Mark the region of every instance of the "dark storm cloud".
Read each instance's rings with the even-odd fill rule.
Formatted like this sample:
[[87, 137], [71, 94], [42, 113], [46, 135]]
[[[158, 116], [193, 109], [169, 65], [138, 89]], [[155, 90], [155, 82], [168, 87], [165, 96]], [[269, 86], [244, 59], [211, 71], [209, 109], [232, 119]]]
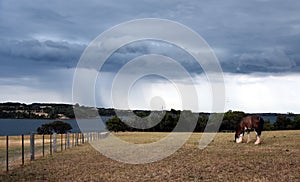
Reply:
[[[123, 22], [139, 18], [161, 18], [176, 21], [189, 27], [202, 36], [215, 52], [225, 73], [224, 76], [229, 95], [228, 100], [228, 109], [234, 109], [258, 112], [289, 112], [300, 108], [299, 103], [296, 99], [299, 92], [300, 52], [300, 0], [254, 0], [250, 1], [230, 0], [223, 1], [217, 0], [191, 0], [187, 1], [179, 0], [166, 1], [158, 0], [132, 0], [128, 1], [120, 0], [60, 1], [62, 0], [38, 1], [0, 0], [0, 102], [13, 101], [32, 103], [33, 102], [72, 102], [72, 88], [74, 71], [81, 54], [93, 39], [106, 30]], [[199, 82], [198, 86], [202, 93], [202, 87], [205, 83], [204, 75], [195, 75], [203, 72], [201, 68], [185, 51], [175, 46], [157, 42], [146, 41], [131, 44], [121, 48], [113, 54], [103, 67], [105, 71], [98, 81], [102, 100], [99, 106], [114, 107], [110, 103], [110, 88], [117, 71], [132, 59], [145, 54], [156, 54], [168, 56], [181, 63], [187, 71], [193, 74]], [[168, 91], [170, 87], [159, 87], [151, 89], [149, 85], [144, 85], [142, 90], [147, 90], [146, 95]], [[171, 71], [176, 79], [176, 71], [168, 70], [169, 66], [165, 64], [160, 65], [154, 64], [162, 72]], [[208, 95], [203, 94], [203, 103], [210, 103]], [[174, 34], [174, 30], [166, 28], [163, 33]], [[139, 69], [147, 69], [146, 65], [140, 65]], [[87, 70], [86, 76], [87, 81], [91, 70]], [[142, 32], [146, 27], [138, 27]], [[135, 103], [139, 103], [141, 99], [137, 99]], [[146, 80], [151, 84], [153, 80]], [[117, 41], [111, 44], [117, 45]]]
[[0, 48], [0, 57], [2, 65], [0, 75], [5, 76], [12, 76], [32, 74], [36, 74], [48, 69], [69, 68], [75, 67], [79, 58], [85, 47], [84, 45], [75, 44], [71, 44], [63, 41], [57, 42], [49, 40], [45, 41], [31, 40], [8, 40], [0, 39], [1, 43]]
[[[31, 72], [30, 69], [42, 70], [55, 67], [66, 68], [74, 67], [87, 44], [100, 33], [119, 23], [137, 18], [145, 18], [149, 17], [170, 19], [185, 24], [193, 29], [207, 41], [216, 53], [225, 72], [240, 73], [262, 72], [273, 73], [281, 72], [286, 73], [299, 71], [300, 61], [300, 12], [300, 1], [290, 0], [284, 2], [277, 0], [260, 0], [243, 2], [235, 0], [229, 0], [225, 2], [215, 1], [131, 1], [91, 1], [84, 3], [80, 1], [47, 1], [39, 3], [35, 1], [0, 1], [0, 39], [1, 43], [0, 48], [1, 67], [2, 77], [9, 70], [13, 72], [20, 65], [28, 71], [22, 70], [14, 73]], [[118, 50], [107, 65], [109, 71], [114, 71], [119, 67], [135, 56], [154, 52], [169, 55], [183, 64], [190, 71], [196, 73], [201, 72], [188, 57], [184, 57], [180, 51], [176, 53], [172, 48], [165, 46], [157, 48], [151, 45], [139, 45]]]
[[[144, 55], [155, 54], [164, 56], [172, 59], [180, 64], [190, 73], [198, 74], [203, 72], [203, 71], [200, 65], [198, 65], [196, 61], [189, 53], [175, 45], [165, 42], [161, 41], [147, 40], [142, 41], [137, 41], [126, 45], [122, 47], [109, 57], [103, 66], [102, 71], [111, 72], [117, 72], [127, 63], [136, 58]], [[174, 72], [174, 70], [168, 70], [169, 66], [161, 66], [165, 64], [163, 61], [154, 60], [145, 61], [149, 64], [157, 65], [157, 69], [159, 69], [162, 73], [167, 71]], [[135, 69], [147, 69], [147, 65], [144, 65], [144, 67], [138, 67]]]
[[0, 39], [1, 43], [0, 47], [1, 55], [12, 58], [17, 59], [27, 59], [36, 61], [47, 62], [58, 62], [66, 66], [73, 66], [79, 57], [85, 47], [84, 45], [75, 44], [71, 44], [67, 42], [61, 41], [62, 42], [57, 42], [49, 40], [45, 41], [31, 40], [12, 40], [8, 41], [6, 40]]

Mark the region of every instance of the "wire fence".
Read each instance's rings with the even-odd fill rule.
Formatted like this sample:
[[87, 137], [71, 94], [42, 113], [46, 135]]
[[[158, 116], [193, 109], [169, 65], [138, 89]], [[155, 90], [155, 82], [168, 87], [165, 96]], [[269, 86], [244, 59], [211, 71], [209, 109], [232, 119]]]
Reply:
[[22, 166], [25, 164], [38, 158], [44, 157], [48, 155], [52, 155], [57, 152], [61, 152], [65, 150], [85, 144], [87, 142], [104, 138], [109, 134], [106, 132], [92, 132], [88, 133], [73, 133], [61, 134], [41, 135], [32, 133], [31, 135], [9, 136], [0, 136], [0, 171], [9, 171], [10, 169], [20, 165]]

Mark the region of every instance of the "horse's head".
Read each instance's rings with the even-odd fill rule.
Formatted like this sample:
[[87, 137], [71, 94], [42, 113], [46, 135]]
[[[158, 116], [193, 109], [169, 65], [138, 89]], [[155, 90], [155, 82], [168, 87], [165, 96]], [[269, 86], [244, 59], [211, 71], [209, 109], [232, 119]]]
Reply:
[[235, 133], [235, 137], [234, 141], [236, 142], [239, 137], [240, 136], [236, 133], [238, 132]]
[[236, 131], [235, 136], [235, 142], [238, 143], [242, 143], [243, 139], [243, 133], [241, 129], [239, 127]]

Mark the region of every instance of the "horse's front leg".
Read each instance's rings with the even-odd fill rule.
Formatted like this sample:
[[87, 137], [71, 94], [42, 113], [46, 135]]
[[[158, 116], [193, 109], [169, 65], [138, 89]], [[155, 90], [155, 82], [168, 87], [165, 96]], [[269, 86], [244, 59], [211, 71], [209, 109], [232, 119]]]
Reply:
[[244, 131], [242, 131], [239, 135], [237, 139], [236, 138], [236, 143], [242, 143], [243, 141]]
[[250, 131], [248, 129], [247, 132], [247, 143], [250, 143], [251, 141], [250, 135]]

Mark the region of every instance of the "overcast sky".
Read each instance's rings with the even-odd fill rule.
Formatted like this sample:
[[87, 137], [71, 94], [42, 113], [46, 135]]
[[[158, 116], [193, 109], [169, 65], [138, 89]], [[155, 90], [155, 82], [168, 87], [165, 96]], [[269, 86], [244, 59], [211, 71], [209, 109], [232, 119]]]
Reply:
[[[92, 1], [31, 1], [0, 0], [0, 103], [9, 101], [30, 103], [37, 102], [49, 102], [72, 103], [72, 85], [74, 71], [81, 55], [90, 42], [106, 30], [120, 23], [139, 18], [161, 18], [176, 21], [189, 27], [203, 37], [213, 50], [218, 58], [224, 73], [226, 92], [226, 106], [224, 110], [241, 110], [247, 112], [291, 112], [300, 113], [300, 10], [300, 1], [294, 0], [264, 0], [242, 1], [235, 0], [217, 1], [206, 1], [192, 0], [188, 1], [142, 0], [126, 1], [120, 0], [112, 1], [108, 0]], [[198, 84], [195, 86], [198, 92], [199, 107], [195, 108], [183, 108], [175, 85], [165, 79], [155, 76], [144, 77], [137, 81], [129, 92], [129, 104], [130, 108], [146, 109], [151, 107], [155, 109], [165, 108], [188, 109], [211, 112], [211, 100], [212, 96], [209, 84], [202, 70], [191, 57], [177, 47], [163, 42], [141, 41], [123, 47], [112, 55], [103, 69], [103, 77], [97, 79], [96, 88], [97, 107], [114, 107], [113, 103], [110, 98], [112, 81], [117, 72], [128, 62], [135, 57], [153, 53], [168, 56], [177, 61], [191, 74]], [[168, 72], [168, 66], [160, 66], [161, 70]], [[183, 87], [190, 88], [183, 82]]]

